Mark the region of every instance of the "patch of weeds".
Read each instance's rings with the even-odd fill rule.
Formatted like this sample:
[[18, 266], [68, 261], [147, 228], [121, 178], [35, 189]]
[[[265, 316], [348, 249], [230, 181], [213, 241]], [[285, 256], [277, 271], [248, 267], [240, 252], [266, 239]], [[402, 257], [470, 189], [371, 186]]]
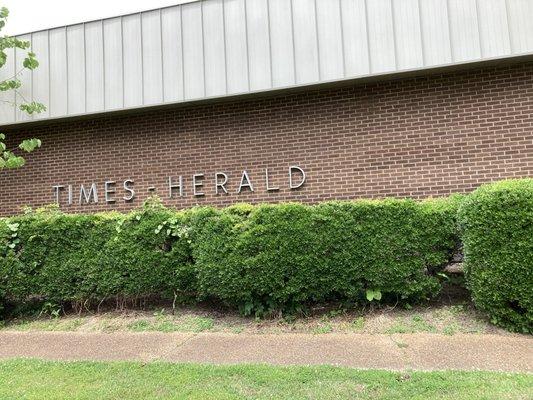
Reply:
[[398, 347], [401, 348], [407, 348], [408, 346], [408, 344], [403, 342], [395, 342]]
[[53, 320], [57, 323], [50, 325], [50, 330], [57, 331], [76, 331], [82, 324], [83, 326], [84, 320], [81, 318], [70, 318], [72, 319], [62, 320]]
[[461, 314], [465, 311], [465, 305], [461, 304], [457, 305], [453, 305], [449, 306], [449, 310], [450, 312], [453, 316], [457, 316]]
[[345, 314], [345, 310], [343, 309], [339, 309], [335, 310], [330, 310], [328, 313], [328, 317], [330, 318], [334, 318], [339, 316]]
[[466, 328], [463, 330], [462, 331], [466, 333], [476, 334], [480, 334], [486, 332], [487, 329], [485, 327], [481, 326], [475, 326]]
[[31, 320], [22, 318], [16, 318], [16, 319], [0, 321], [0, 330], [19, 331], [24, 331], [28, 330], [31, 326], [29, 325], [33, 322]]
[[137, 332], [153, 331], [166, 332], [192, 332], [196, 333], [211, 330], [214, 326], [214, 320], [211, 318], [196, 316], [189, 316], [179, 319], [173, 319], [173, 317], [162, 314], [157, 314], [155, 321], [145, 320], [138, 320], [128, 325], [129, 330]]
[[456, 323], [452, 323], [444, 327], [443, 332], [443, 334], [448, 335], [453, 335], [459, 331], [459, 327]]
[[297, 319], [296, 315], [292, 314], [286, 314], [288, 315], [284, 315], [282, 321], [287, 324], [294, 324], [297, 320]]
[[152, 325], [150, 330], [154, 331], [165, 332], [172, 332], [179, 331], [181, 330], [178, 324], [175, 323], [172, 318], [168, 317], [170, 318], [158, 318], [158, 321], [154, 324]]
[[30, 321], [17, 321], [17, 323], [7, 324], [5, 326], [6, 329], [9, 329], [19, 331], [27, 331], [33, 328], [34, 324]]
[[437, 333], [437, 328], [433, 325], [427, 322], [423, 317], [418, 314], [416, 314], [409, 319], [405, 319], [401, 321], [396, 322], [385, 331], [385, 333], [390, 334], [403, 334], [407, 333], [428, 332]]
[[48, 315], [53, 318], [59, 318], [61, 310], [61, 307], [55, 303], [51, 302], [45, 302], [41, 310], [39, 315]]
[[83, 324], [83, 320], [80, 318], [71, 318], [64, 320], [57, 318], [48, 319], [28, 320], [18, 322], [15, 324], [7, 324], [4, 329], [9, 329], [19, 331], [73, 331]]
[[313, 328], [312, 331], [313, 334], [325, 334], [329, 333], [333, 331], [333, 328], [331, 324], [329, 323], [323, 323]]
[[142, 332], [149, 331], [152, 325], [149, 321], [145, 320], [137, 320], [127, 325], [128, 329], [134, 332]]
[[365, 322], [365, 321], [364, 317], [360, 316], [361, 317], [358, 317], [352, 321], [350, 327], [354, 330], [360, 331], [363, 330]]
[[408, 326], [405, 324], [401, 322], [397, 322], [388, 328], [385, 332], [385, 333], [390, 334], [397, 334], [412, 333], [412, 329]]
[[416, 332], [433, 332], [433, 333], [437, 331], [436, 327], [427, 322], [422, 316], [418, 315], [414, 315], [411, 320], [411, 326], [413, 331]]
[[180, 326], [182, 327], [182, 331], [193, 332], [198, 333], [196, 332], [201, 332], [213, 329], [214, 325], [214, 321], [212, 318], [197, 316], [191, 316], [180, 322]]
[[107, 319], [102, 320], [99, 325], [95, 330], [109, 333], [110, 332], [115, 332], [121, 329], [121, 326], [118, 324], [112, 319]]
[[160, 311], [155, 311], [153, 314], [154, 317], [156, 317], [156, 319], [163, 319], [167, 317], [167, 313], [166, 313], [165, 309], [161, 309]]

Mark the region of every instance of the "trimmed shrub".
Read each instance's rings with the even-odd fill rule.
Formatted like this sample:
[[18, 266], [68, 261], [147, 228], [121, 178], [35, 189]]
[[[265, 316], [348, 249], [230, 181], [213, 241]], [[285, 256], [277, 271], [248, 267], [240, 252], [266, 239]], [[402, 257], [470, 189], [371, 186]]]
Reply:
[[211, 210], [211, 215], [204, 220], [192, 247], [198, 273], [198, 291], [200, 296], [219, 298], [231, 305], [239, 307], [245, 314], [280, 309], [295, 309], [306, 303], [331, 299], [352, 300], [364, 299], [369, 293], [377, 293], [369, 298], [395, 302], [417, 301], [437, 295], [441, 285], [436, 274], [450, 258], [457, 244], [455, 216], [460, 197], [420, 202], [409, 200], [390, 200], [343, 202], [328, 202], [315, 206], [296, 204], [264, 205], [252, 208], [233, 207], [220, 211]]
[[192, 274], [190, 247], [187, 238], [187, 230], [183, 230], [181, 224], [185, 214], [170, 211], [160, 206], [148, 205], [141, 210], [127, 214], [105, 213], [90, 215], [70, 215], [52, 210], [45, 210], [7, 219], [0, 226], [0, 291], [9, 301], [20, 304], [33, 297], [59, 304], [69, 302], [78, 307], [116, 297], [117, 303], [149, 296], [170, 297], [178, 290], [194, 291], [190, 283]]
[[292, 203], [260, 206], [240, 205], [220, 210], [206, 207], [176, 213], [152, 201], [141, 209], [127, 214], [105, 213], [90, 215], [66, 215], [53, 208], [0, 220], [0, 298], [19, 305], [34, 299], [59, 304], [71, 303], [77, 308], [94, 306], [105, 300], [114, 299], [119, 306], [125, 302], [149, 297], [170, 298], [212, 299], [240, 309], [243, 313], [260, 315], [275, 310], [297, 310], [309, 304], [328, 300], [357, 301], [412, 302], [427, 299], [440, 291], [438, 273], [451, 257], [457, 245], [455, 217], [460, 198], [422, 201], [398, 200], [327, 202], [313, 206]]
[[95, 296], [100, 299], [112, 297], [130, 298], [156, 296], [166, 298], [171, 297], [178, 292], [193, 292], [195, 287], [190, 246], [187, 239], [189, 229], [185, 224], [185, 214], [171, 211], [160, 206], [149, 206], [142, 210], [115, 217], [114, 232], [102, 247], [99, 258], [92, 261], [92, 284]]
[[510, 180], [482, 186], [471, 194], [460, 207], [459, 218], [463, 233], [466, 280], [476, 306], [487, 311], [494, 323], [512, 330], [533, 333], [533, 179], [528, 179]]

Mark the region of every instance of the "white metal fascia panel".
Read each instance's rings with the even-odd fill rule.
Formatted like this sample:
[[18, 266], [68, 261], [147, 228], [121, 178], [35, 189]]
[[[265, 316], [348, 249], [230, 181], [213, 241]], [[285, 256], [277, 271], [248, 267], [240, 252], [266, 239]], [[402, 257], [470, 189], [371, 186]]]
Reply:
[[[28, 103], [32, 101], [32, 71], [27, 69], [21, 68], [27, 53], [25, 50], [15, 49], [15, 60], [18, 75], [17, 76], [22, 85], [18, 90], [18, 95], [16, 99], [16, 121], [25, 121], [30, 120], [34, 117], [20, 110], [18, 106], [23, 103]], [[31, 35], [24, 35], [17, 38], [24, 41], [28, 41], [31, 39]]]
[[478, 0], [479, 25], [480, 31], [482, 53], [483, 57], [495, 57], [504, 55], [510, 53], [511, 47], [508, 22], [508, 18], [506, 4], [506, 0]]
[[231, 94], [238, 93], [244, 93], [249, 91], [249, 72], [248, 51], [246, 13], [246, 9], [245, 0], [224, 0], [224, 16], [225, 38], [226, 61], [227, 75], [227, 93]]
[[104, 43], [104, 72], [105, 106], [106, 110], [116, 110], [124, 107], [124, 87], [123, 74], [124, 70], [123, 47], [122, 22], [122, 18], [112, 18], [114, 19], [105, 20], [103, 25], [104, 31], [103, 39]]
[[340, 6], [342, 18], [342, 30], [344, 46], [344, 56], [346, 76], [350, 77], [370, 74], [370, 60], [368, 32], [366, 13], [366, 0], [341, 0]]
[[517, 53], [517, 54], [530, 52], [533, 47], [533, 1], [529, 0], [508, 0], [507, 6], [508, 4], [509, 21], [511, 32], [511, 42], [513, 53]]
[[393, 12], [395, 33], [395, 38], [397, 62], [397, 67], [399, 70], [416, 68], [424, 63], [420, 22], [420, 13], [418, 0], [405, 0], [400, 2], [396, 1], [393, 2]]
[[86, 111], [90, 113], [93, 112], [99, 112], [105, 109], [105, 97], [104, 93], [105, 81], [104, 55], [103, 38], [103, 21], [96, 21], [85, 24], [86, 82]]
[[[3, 123], [11, 123], [15, 122], [16, 105], [15, 100], [15, 91], [0, 91], [0, 118]], [[14, 78], [16, 73], [15, 71], [16, 61], [14, 55], [15, 53], [13, 49], [6, 49], [5, 51], [7, 57], [6, 62], [0, 69], [0, 80], [9, 80]]]
[[268, 1], [260, 0], [246, 0], [246, 14], [248, 41], [249, 72], [250, 76], [250, 90], [254, 91], [272, 88], [271, 59], [271, 54], [269, 33], [269, 12]]
[[156, 104], [160, 104], [163, 100], [163, 75], [162, 52], [161, 10], [155, 10], [153, 11], [145, 12], [141, 14], [142, 41], [143, 71], [143, 101], [145, 105]]
[[206, 96], [218, 96], [226, 94], [226, 66], [225, 51], [224, 28], [224, 7], [223, 0], [211, 0], [202, 4], [204, 27], [205, 78], [206, 92]]
[[123, 54], [124, 60], [124, 107], [130, 107], [143, 105], [143, 63], [141, 31], [141, 14], [133, 14], [122, 18], [122, 33], [124, 36]]
[[58, 117], [68, 115], [68, 95], [67, 84], [68, 80], [67, 57], [66, 28], [58, 28], [49, 31], [49, 49], [50, 71], [50, 96], [48, 105], [51, 117]]
[[[19, 77], [23, 83], [21, 93], [27, 101], [36, 100], [46, 105], [47, 111], [31, 117], [16, 109], [22, 101], [12, 92], [0, 93], [0, 125], [22, 123], [36, 119], [58, 118], [199, 100], [328, 82], [444, 67], [533, 54], [533, 0], [196, 0], [185, 4], [26, 34], [20, 37], [31, 40], [41, 66], [33, 71], [23, 70]], [[25, 52], [8, 50], [8, 62], [0, 71], [0, 79], [8, 79], [14, 75], [25, 56]]]
[[481, 52], [479, 32], [478, 17], [476, 0], [448, 0], [449, 7], [448, 11], [450, 19], [451, 47], [453, 52], [452, 57], [455, 62], [460, 62], [481, 58]]
[[163, 66], [163, 80], [164, 102], [174, 102], [183, 100], [183, 61], [182, 57], [183, 53], [182, 47], [181, 24], [181, 8], [177, 6], [168, 8], [162, 10], [162, 44]]
[[[40, 31], [32, 34], [31, 38], [32, 50], [36, 55], [39, 62], [39, 67], [32, 72], [32, 81], [33, 97], [34, 101], [44, 104], [49, 104], [49, 92], [50, 88], [49, 83], [49, 63], [48, 40], [48, 31]], [[38, 113], [34, 115], [34, 119], [40, 119], [49, 117], [49, 109], [47, 108], [45, 112]]]
[[388, 72], [396, 70], [395, 41], [392, 8], [392, 0], [366, 0], [367, 18], [367, 22], [369, 37], [370, 61], [371, 69], [371, 73], [379, 73]]
[[450, 25], [447, 7], [447, 0], [419, 0], [422, 25], [422, 40], [424, 52], [424, 61], [426, 66], [431, 66], [452, 63], [452, 54], [450, 42]]
[[186, 100], [193, 99], [198, 99], [205, 96], [204, 69], [203, 32], [203, 23], [201, 3], [198, 2], [182, 5], [181, 20], [183, 47], [183, 63], [184, 85], [184, 97]]
[[344, 77], [345, 73], [344, 50], [343, 51], [344, 44], [342, 26], [341, 7], [340, 0], [320, 1], [316, 1], [318, 36], [318, 44], [320, 67], [320, 80], [326, 80], [337, 79], [340, 77]]
[[318, 50], [317, 31], [317, 27], [315, 9], [315, 0], [292, 0], [292, 7], [295, 56], [296, 74], [296, 83], [301, 84], [314, 82], [318, 82], [320, 78], [319, 69]]
[[84, 24], [79, 24], [67, 27], [67, 53], [68, 57], [67, 66], [68, 70], [67, 74], [68, 78], [67, 86], [68, 90], [68, 113], [73, 114], [79, 114], [84, 113], [86, 109], [85, 67], [86, 63], [85, 58], [85, 51]]
[[273, 88], [290, 86], [295, 84], [295, 72], [294, 47], [291, 0], [268, 0], [269, 6], [269, 18], [271, 49], [272, 74]]

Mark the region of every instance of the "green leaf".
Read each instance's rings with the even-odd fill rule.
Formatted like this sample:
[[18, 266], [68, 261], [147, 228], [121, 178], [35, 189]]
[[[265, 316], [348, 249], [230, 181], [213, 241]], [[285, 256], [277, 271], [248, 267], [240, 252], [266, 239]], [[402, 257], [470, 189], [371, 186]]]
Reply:
[[29, 52], [28, 55], [29, 56], [25, 58], [23, 62], [23, 66], [28, 69], [32, 70], [38, 67], [39, 65], [39, 63], [35, 57], [35, 53]]
[[5, 160], [5, 167], [9, 169], [17, 168], [22, 167], [25, 163], [25, 161], [23, 157], [17, 156], [12, 155]]
[[46, 110], [46, 108], [42, 103], [32, 102], [30, 103], [25, 103], [20, 105], [19, 108], [22, 111], [26, 112], [27, 114], [40, 113]]
[[244, 304], [244, 315], [246, 316], [250, 315], [253, 308], [253, 304], [252, 302], [248, 302]]
[[436, 275], [446, 280], [450, 280], [450, 277], [446, 274], [442, 272], [438, 272]]
[[0, 81], [0, 91], [4, 91], [13, 90], [20, 88], [22, 84], [20, 80], [16, 79], [12, 79], [8, 80]]
[[380, 290], [376, 290], [368, 289], [366, 291], [366, 297], [368, 301], [370, 301], [377, 300], [377, 301], [381, 300], [382, 296], [382, 294]]
[[34, 138], [32, 139], [28, 139], [23, 141], [19, 146], [20, 149], [25, 151], [27, 152], [31, 152], [37, 148], [41, 147], [41, 141], [38, 139]]
[[19, 223], [8, 223], [7, 225], [9, 229], [13, 232], [17, 231], [20, 225]]

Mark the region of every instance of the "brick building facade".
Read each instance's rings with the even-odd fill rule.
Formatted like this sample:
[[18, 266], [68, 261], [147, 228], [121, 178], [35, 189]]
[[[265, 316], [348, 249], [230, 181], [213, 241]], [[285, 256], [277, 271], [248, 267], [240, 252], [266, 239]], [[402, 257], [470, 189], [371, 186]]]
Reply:
[[[311, 88], [304, 92], [153, 110], [147, 109], [134, 114], [108, 115], [20, 126], [5, 131], [13, 145], [24, 138], [39, 137], [44, 147], [26, 157], [28, 163], [19, 170], [0, 171], [0, 215], [17, 213], [24, 206], [36, 207], [54, 202], [57, 193], [62, 210], [69, 212], [90, 212], [104, 210], [127, 210], [139, 206], [151, 194], [156, 194], [169, 206], [176, 208], [207, 204], [220, 206], [241, 202], [301, 201], [310, 203], [334, 199], [378, 198], [388, 196], [422, 198], [469, 192], [483, 183], [501, 179], [533, 175], [533, 62], [523, 62], [513, 65], [482, 68], [326, 89]], [[295, 189], [289, 189], [289, 169], [298, 165], [306, 174], [305, 184]], [[169, 178], [175, 187], [182, 176], [182, 194], [176, 186], [169, 198]], [[98, 203], [88, 190], [96, 183]], [[223, 172], [228, 179], [224, 189], [215, 185], [224, 179]], [[200, 195], [193, 195], [193, 177], [196, 173], [196, 190]], [[300, 182], [302, 175], [295, 169], [294, 180]], [[243, 171], [247, 172], [249, 180], [243, 180]], [[279, 190], [267, 190], [266, 169], [269, 187]], [[69, 205], [69, 184], [72, 201]]]

